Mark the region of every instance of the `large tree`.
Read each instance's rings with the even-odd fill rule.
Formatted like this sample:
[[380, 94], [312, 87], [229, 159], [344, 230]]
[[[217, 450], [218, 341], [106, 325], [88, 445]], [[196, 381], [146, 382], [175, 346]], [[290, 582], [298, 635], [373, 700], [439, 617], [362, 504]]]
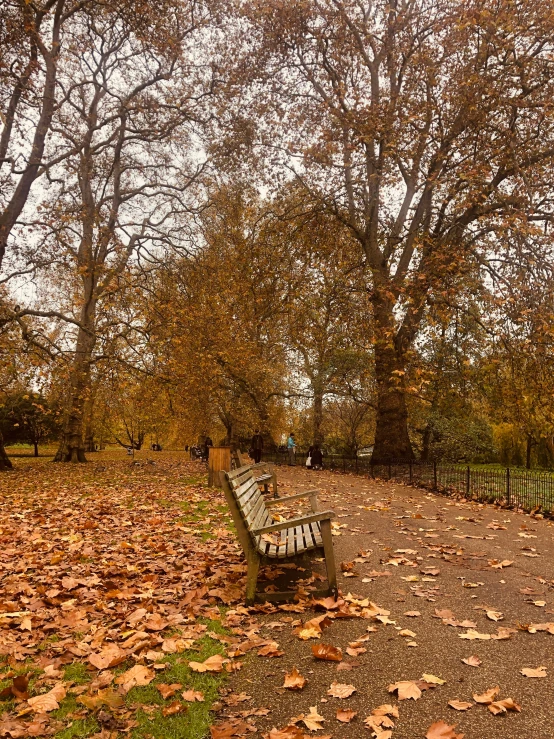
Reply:
[[308, 201], [327, 210], [354, 235], [363, 253], [372, 286], [371, 302], [375, 333], [375, 372], [378, 394], [374, 459], [410, 458], [413, 454], [408, 428], [406, 372], [429, 301], [441, 297], [445, 283], [475, 265], [484, 280], [494, 258], [496, 270], [515, 256], [509, 234], [530, 232], [552, 219], [551, 173], [554, 160], [554, 121], [551, 102], [554, 91], [554, 18], [547, 0], [507, 0], [455, 2], [451, 0], [306, 0], [298, 5], [272, 0], [252, 0], [240, 7], [250, 21], [247, 69], [250, 77], [253, 48], [260, 71], [247, 98], [242, 98], [239, 121], [245, 123], [244, 106], [252, 105], [265, 120], [256, 137], [249, 126], [247, 139], [271, 154], [267, 161], [273, 176], [279, 166], [302, 184]]

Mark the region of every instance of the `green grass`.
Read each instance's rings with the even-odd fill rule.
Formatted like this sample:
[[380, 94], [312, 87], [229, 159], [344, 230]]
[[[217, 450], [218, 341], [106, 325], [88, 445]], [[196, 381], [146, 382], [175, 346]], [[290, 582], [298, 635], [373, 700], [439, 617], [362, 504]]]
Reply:
[[[206, 739], [212, 719], [211, 707], [218, 698], [218, 690], [228, 673], [195, 673], [187, 666], [190, 661], [202, 662], [212, 655], [224, 653], [224, 645], [206, 635], [198, 640], [196, 648], [179, 654], [165, 655], [162, 661], [170, 666], [157, 672], [154, 681], [148, 685], [132, 688], [124, 698], [127, 709], [136, 709], [135, 719], [139, 725], [126, 734], [132, 739]], [[100, 726], [95, 717], [97, 711], [91, 711], [87, 717], [75, 719], [66, 727], [55, 735], [57, 739], [87, 738], [99, 732]], [[93, 675], [84, 663], [76, 662], [64, 668], [64, 679], [80, 686], [89, 682]], [[81, 714], [85, 709], [76, 696], [69, 694], [61, 703], [59, 709], [50, 715], [57, 720], [66, 720], [73, 713]], [[173, 697], [164, 700], [156, 687], [160, 683], [172, 684], [177, 682], [183, 686]], [[203, 692], [205, 701], [190, 703], [181, 699], [181, 692], [192, 689]], [[170, 705], [178, 700], [185, 708], [184, 712], [165, 717], [162, 712], [163, 707]], [[209, 630], [223, 635], [227, 633], [219, 620], [203, 620]], [[134, 662], [130, 660], [113, 670], [116, 676], [133, 666]], [[140, 706], [151, 707], [150, 711], [143, 710]], [[111, 711], [103, 705], [103, 711]], [[113, 713], [117, 719], [117, 710]]]

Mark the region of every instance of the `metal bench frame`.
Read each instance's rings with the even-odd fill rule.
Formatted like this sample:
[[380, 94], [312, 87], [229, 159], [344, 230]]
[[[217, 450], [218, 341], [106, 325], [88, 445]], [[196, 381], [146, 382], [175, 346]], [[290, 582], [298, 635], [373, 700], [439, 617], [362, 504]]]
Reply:
[[[316, 596], [337, 595], [336, 570], [332, 543], [331, 520], [335, 515], [333, 511], [319, 511], [316, 489], [274, 500], [265, 500], [256, 480], [252, 467], [247, 465], [229, 472], [220, 471], [220, 479], [239, 539], [247, 560], [246, 604], [251, 605], [257, 600], [277, 601], [293, 599], [296, 591], [257, 593], [256, 586], [260, 566], [299, 557], [312, 551], [322, 553], [325, 559], [328, 587], [311, 592]], [[310, 514], [274, 524], [268, 509], [279, 504], [299, 500], [309, 498], [312, 510]], [[264, 539], [264, 535], [280, 532], [279, 543]]]

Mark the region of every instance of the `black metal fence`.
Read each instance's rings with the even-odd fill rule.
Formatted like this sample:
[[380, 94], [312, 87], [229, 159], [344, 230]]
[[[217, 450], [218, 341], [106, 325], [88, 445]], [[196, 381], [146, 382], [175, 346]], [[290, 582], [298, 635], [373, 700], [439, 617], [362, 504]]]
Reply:
[[[385, 464], [373, 464], [370, 458], [352, 458], [336, 455], [325, 455], [324, 462], [326, 469], [370, 477], [396, 481], [442, 492], [461, 494], [468, 498], [528, 510], [539, 509], [548, 513], [554, 513], [554, 473], [529, 471], [509, 468], [485, 469], [456, 464], [451, 465], [434, 462], [406, 462], [398, 461]], [[279, 464], [287, 464], [288, 456], [286, 452], [277, 452], [273, 454], [264, 455], [264, 459]], [[296, 454], [296, 465], [305, 465], [307, 454]]]

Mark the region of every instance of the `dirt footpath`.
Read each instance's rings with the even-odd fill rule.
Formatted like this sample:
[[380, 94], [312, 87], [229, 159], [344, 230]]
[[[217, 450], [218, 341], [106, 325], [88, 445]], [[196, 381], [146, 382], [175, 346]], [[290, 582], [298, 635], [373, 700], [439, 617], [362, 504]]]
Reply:
[[[458, 501], [402, 485], [339, 474], [283, 467], [278, 468], [281, 496], [316, 487], [320, 489], [320, 508], [335, 510], [334, 541], [343, 605], [328, 612], [321, 637], [302, 639], [297, 633], [305, 622], [326, 613], [325, 608], [272, 608], [268, 614], [257, 613], [249, 636], [279, 643], [263, 657], [253, 648], [228, 686], [233, 696], [219, 720], [242, 711], [255, 716], [256, 736], [268, 735], [277, 739], [306, 735], [344, 739], [362, 736], [401, 739], [424, 737], [433, 723], [443, 721], [457, 730], [430, 735], [447, 739], [463, 735], [468, 739], [553, 739], [554, 723], [551, 698], [554, 675], [554, 522], [485, 505]], [[314, 659], [311, 648], [320, 642], [342, 649], [342, 662]], [[295, 667], [308, 682], [300, 691], [283, 688], [284, 679]], [[296, 720], [313, 707], [322, 719]], [[402, 681], [399, 692], [411, 696], [402, 700], [388, 687]], [[450, 700], [472, 705], [460, 711], [448, 705]], [[382, 704], [391, 705], [384, 719], [382, 710], [366, 720]], [[287, 725], [299, 727], [282, 733], [271, 732], [272, 727], [282, 730]], [[332, 688], [332, 682], [356, 688]], [[347, 698], [333, 697], [331, 693], [349, 694]], [[261, 582], [258, 587], [271, 587], [271, 581]]]

